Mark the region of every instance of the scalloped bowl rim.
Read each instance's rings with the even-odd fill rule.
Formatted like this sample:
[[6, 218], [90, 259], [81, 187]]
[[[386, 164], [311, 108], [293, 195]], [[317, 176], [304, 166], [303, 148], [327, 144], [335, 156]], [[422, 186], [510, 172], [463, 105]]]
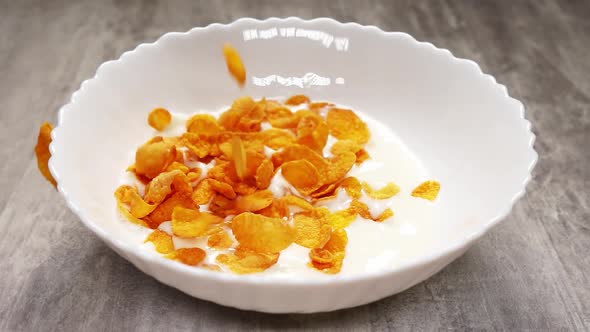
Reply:
[[[387, 32], [373, 25], [363, 25], [353, 22], [342, 23], [331, 18], [324, 17], [307, 20], [292, 16], [285, 18], [272, 17], [262, 20], [251, 18], [241, 18], [228, 24], [213, 23], [203, 27], [196, 27], [186, 32], [170, 32], [163, 35], [152, 43], [142, 43], [132, 50], [124, 52], [117, 60], [110, 60], [100, 65], [92, 78], [83, 81], [79, 89], [72, 94], [70, 101], [59, 109], [58, 116], [58, 124], [52, 132], [52, 141], [59, 137], [61, 124], [66, 113], [71, 110], [79, 96], [86, 92], [90, 85], [99, 79], [104, 68], [123, 64], [127, 60], [132, 58], [143, 49], [156, 47], [164, 41], [198, 32], [217, 29], [227, 29], [242, 23], [262, 23], [276, 21], [282, 22], [291, 21], [314, 23], [323, 23], [350, 26], [366, 31], [387, 36], [400, 36], [434, 52], [444, 53], [453, 61], [461, 62], [472, 66], [481, 77], [490, 81], [501, 89], [504, 96], [517, 102], [519, 108], [520, 120], [524, 122], [530, 138], [529, 147], [533, 153], [533, 157], [530, 161], [526, 178], [522, 180], [521, 186], [518, 192], [514, 193], [508, 205], [493, 218], [484, 223], [478, 230], [447, 246], [439, 252], [424, 255], [396, 266], [378, 271], [365, 272], [355, 275], [336, 275], [329, 278], [297, 279], [286, 279], [272, 280], [271, 284], [280, 286], [315, 285], [329, 284], [336, 282], [351, 282], [376, 278], [432, 263], [445, 256], [461, 250], [470, 245], [506, 217], [511, 211], [515, 203], [525, 194], [527, 185], [531, 179], [531, 173], [538, 159], [538, 155], [534, 149], [535, 136], [531, 129], [531, 124], [524, 116], [524, 107], [522, 103], [509, 95], [505, 86], [498, 83], [493, 76], [483, 73], [479, 65], [474, 61], [455, 57], [449, 50], [435, 47], [432, 43], [418, 41], [409, 34], [402, 32]], [[221, 281], [254, 284], [268, 283], [268, 281], [255, 274], [251, 275], [237, 275], [229, 273], [222, 274], [204, 269], [198, 269], [180, 264], [145, 250], [138, 250], [136, 245], [112, 238], [86, 215], [71, 198], [66, 188], [60, 185], [61, 174], [55, 169], [52, 157], [49, 162], [49, 168], [58, 184], [57, 190], [64, 196], [67, 206], [80, 218], [81, 222], [108, 244], [126, 252], [131, 251], [143, 260], [160, 265], [164, 265], [180, 272], [200, 277], [215, 279]], [[50, 149], [52, 156], [59, 154], [52, 142]]]

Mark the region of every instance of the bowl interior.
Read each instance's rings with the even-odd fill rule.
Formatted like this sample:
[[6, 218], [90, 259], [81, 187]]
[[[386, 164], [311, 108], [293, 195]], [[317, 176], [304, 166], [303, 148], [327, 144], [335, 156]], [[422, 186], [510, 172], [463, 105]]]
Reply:
[[[492, 77], [482, 75], [476, 63], [453, 58], [448, 52], [414, 40], [403, 33], [384, 34], [375, 28], [348, 24], [325, 24], [288, 19], [263, 21], [245, 20], [229, 26], [214, 25], [204, 29], [195, 29], [186, 35], [170, 34], [153, 44], [140, 46], [137, 51], [123, 55], [121, 59], [101, 66], [95, 78], [86, 82], [61, 113], [59, 126], [54, 133], [52, 168], [62, 189], [85, 218], [114, 239], [127, 242], [137, 236], [117, 219], [113, 191], [120, 183], [122, 171], [132, 162], [135, 148], [155, 134], [146, 124], [146, 114], [159, 105], [181, 113], [220, 109], [240, 95], [262, 96], [286, 96], [303, 93], [315, 100], [335, 101], [370, 115], [391, 128], [430, 172], [443, 185], [437, 205], [439, 221], [444, 224], [439, 240], [428, 249], [433, 253], [478, 233], [497, 218], [509, 212], [512, 202], [521, 191], [536, 157], [531, 145], [532, 136], [522, 115], [522, 105], [507, 95], [504, 87], [496, 84]], [[221, 49], [224, 42], [230, 42], [240, 51], [247, 69], [249, 81], [241, 91], [227, 73]]]

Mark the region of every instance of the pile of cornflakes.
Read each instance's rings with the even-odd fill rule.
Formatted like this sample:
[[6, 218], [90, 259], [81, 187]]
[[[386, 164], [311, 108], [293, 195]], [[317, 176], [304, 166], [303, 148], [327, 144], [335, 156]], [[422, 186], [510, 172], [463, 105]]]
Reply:
[[[186, 132], [179, 136], [171, 137], [155, 136], [138, 148], [135, 155], [135, 163], [128, 168], [144, 186], [121, 185], [114, 193], [120, 213], [131, 222], [153, 230], [144, 241], [153, 243], [155, 250], [168, 258], [189, 265], [216, 271], [227, 269], [238, 274], [261, 272], [278, 262], [281, 251], [294, 243], [309, 249], [309, 267], [330, 274], [339, 273], [346, 253], [348, 238], [345, 228], [359, 216], [380, 223], [394, 215], [389, 207], [377, 216], [372, 215], [367, 205], [360, 200], [363, 195], [378, 200], [391, 198], [401, 190], [394, 182], [377, 189], [348, 175], [351, 168], [371, 158], [364, 148], [371, 135], [368, 126], [351, 110], [339, 108], [327, 102], [313, 102], [305, 95], [296, 95], [283, 101], [242, 97], [235, 100], [229, 109], [217, 118], [208, 114], [196, 114], [186, 121]], [[40, 171], [52, 184], [57, 185], [48, 168], [51, 125], [45, 122], [40, 129], [36, 151]], [[160, 229], [161, 224], [169, 221], [173, 236], [180, 238], [206, 238], [207, 250], [219, 252], [215, 264], [204, 264], [207, 252], [204, 248], [175, 248], [172, 235]], [[228, 70], [241, 87], [245, 84], [246, 71], [236, 50], [227, 44], [223, 50]], [[164, 131], [170, 124], [172, 116], [165, 108], [156, 108], [148, 116], [147, 123], [157, 131]], [[427, 181], [413, 191], [412, 196], [435, 200], [440, 187], [436, 181]], [[321, 204], [336, 198], [340, 189], [353, 199], [348, 208], [332, 212]], [[281, 176], [292, 186], [278, 194], [268, 189], [276, 176]], [[337, 140], [330, 148], [330, 158], [323, 153], [330, 135]], [[289, 106], [299, 106], [300, 110], [293, 112]]]
[[[393, 216], [390, 208], [375, 217], [360, 199], [364, 195], [374, 199], [388, 199], [399, 193], [400, 188], [392, 182], [382, 188], [373, 188], [367, 183], [347, 175], [353, 166], [361, 164], [370, 157], [364, 147], [371, 137], [368, 127], [353, 111], [336, 107], [329, 103], [314, 103], [302, 94], [283, 101], [242, 97], [235, 100], [229, 109], [217, 118], [208, 114], [196, 114], [186, 121], [186, 133], [176, 137], [155, 136], [137, 149], [134, 164], [128, 168], [145, 186], [142, 196], [138, 188], [128, 185], [120, 186], [115, 193], [120, 211], [130, 221], [155, 230], [145, 240], [154, 244], [156, 251], [182, 263], [201, 266], [207, 252], [201, 248], [174, 248], [172, 235], [158, 229], [161, 223], [170, 221], [173, 235], [180, 238], [207, 238], [207, 248], [221, 251], [216, 257], [217, 265], [203, 265], [207, 269], [222, 270], [222, 266], [238, 274], [260, 272], [276, 263], [282, 251], [294, 243], [309, 249], [309, 266], [326, 273], [339, 273], [346, 252], [347, 236], [345, 228], [359, 216], [379, 223]], [[155, 130], [163, 130], [170, 124], [171, 116], [165, 109], [157, 108], [148, 115], [148, 122]], [[320, 203], [336, 198], [340, 189], [353, 199], [349, 207], [339, 211], [330, 211]], [[278, 196], [268, 188], [275, 176], [282, 176], [292, 187]], [[414, 190], [413, 196], [431, 199], [433, 185], [429, 182]], [[329, 134], [338, 140], [330, 148], [331, 158], [323, 155]], [[294, 112], [287, 106], [300, 106], [301, 110]], [[197, 162], [203, 167], [190, 168]]]

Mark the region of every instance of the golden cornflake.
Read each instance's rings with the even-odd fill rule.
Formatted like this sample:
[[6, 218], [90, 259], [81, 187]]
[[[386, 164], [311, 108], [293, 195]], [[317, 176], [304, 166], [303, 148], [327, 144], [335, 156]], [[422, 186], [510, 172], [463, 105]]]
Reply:
[[323, 119], [319, 116], [314, 114], [302, 117], [299, 122], [297, 128], [297, 134], [296, 143], [307, 146], [313, 150], [321, 153], [321, 152], [326, 144], [329, 134], [329, 130], [327, 125]]
[[221, 254], [216, 257], [217, 262], [226, 266], [233, 272], [237, 274], [245, 274], [261, 272], [269, 268], [277, 262], [280, 254], [278, 253], [262, 253], [238, 247], [232, 254]]
[[272, 204], [274, 196], [271, 191], [267, 190], [261, 190], [252, 194], [240, 196], [236, 199], [235, 204], [235, 208], [238, 213], [243, 212], [258, 211], [262, 209], [267, 207]]
[[268, 217], [277, 218], [283, 218], [288, 217], [290, 212], [288, 206], [283, 199], [277, 199], [275, 198], [272, 203], [268, 206], [262, 209], [257, 211], [257, 215], [258, 214]]
[[232, 149], [232, 154], [233, 160], [237, 175], [241, 179], [245, 178], [246, 172], [246, 153], [243, 144], [241, 140], [238, 136], [233, 136], [231, 145]]
[[374, 190], [367, 182], [363, 182], [362, 185], [363, 191], [370, 197], [374, 199], [382, 200], [383, 199], [387, 199], [392, 197], [399, 193], [400, 189], [397, 185], [392, 182], [390, 182], [384, 187], [378, 190]]
[[224, 217], [231, 215], [236, 214], [235, 209], [235, 201], [229, 199], [223, 196], [224, 195], [215, 194], [209, 204], [209, 208], [210, 212], [219, 216]]
[[[159, 203], [163, 201], [173, 190], [172, 186], [174, 181], [178, 177], [185, 177], [184, 173], [179, 170], [172, 170], [172, 171], [161, 173], [154, 178], [149, 184], [146, 188], [146, 193], [144, 199], [149, 203]], [[181, 181], [176, 183], [182, 183]]]
[[344, 209], [346, 210], [341, 210], [336, 212], [329, 215], [328, 219], [333, 229], [343, 229], [350, 225], [356, 218], [357, 214], [354, 210], [348, 209]]
[[281, 198], [281, 200], [286, 204], [290, 206], [295, 206], [306, 211], [310, 211], [314, 209], [314, 207], [306, 200], [300, 197], [292, 195], [287, 195]]
[[327, 115], [327, 122], [331, 135], [339, 139], [349, 139], [361, 144], [367, 143], [370, 138], [370, 133], [367, 126], [353, 111], [344, 109], [332, 108]]
[[220, 194], [229, 199], [234, 199], [236, 198], [236, 194], [233, 188], [229, 184], [213, 179], [206, 179], [208, 180], [212, 190]]
[[156, 251], [163, 254], [167, 254], [173, 251], [174, 249], [172, 238], [169, 234], [160, 230], [156, 229], [156, 230], [149, 234], [145, 241], [146, 242], [153, 242]]
[[338, 183], [329, 183], [322, 186], [312, 193], [309, 195], [313, 198], [324, 198], [328, 197], [328, 196], [333, 198], [337, 196], [336, 195], [335, 191], [338, 187]]
[[430, 180], [424, 182], [414, 189], [411, 194], [412, 196], [434, 201], [438, 195], [440, 188], [439, 182]]
[[286, 181], [293, 185], [301, 194], [308, 195], [318, 189], [321, 185], [321, 180], [320, 175], [317, 169], [313, 164], [306, 160], [297, 160], [291, 161], [282, 164], [281, 169], [282, 174]]
[[246, 78], [246, 71], [241, 58], [238, 52], [229, 44], [225, 44], [223, 48], [223, 52], [228, 70], [233, 77], [238, 83], [240, 87], [244, 86]]
[[201, 177], [202, 171], [200, 168], [193, 168], [195, 169], [190, 169], [189, 172], [186, 173], [186, 179], [191, 185]]
[[357, 214], [366, 219], [375, 221], [377, 222], [381, 222], [393, 216], [394, 215], [393, 211], [389, 208], [385, 209], [378, 217], [374, 218], [371, 214], [367, 205], [364, 203], [357, 200], [353, 200], [350, 205], [348, 210]]
[[214, 116], [207, 114], [198, 114], [193, 116], [186, 122], [186, 126], [187, 132], [198, 134], [211, 135], [219, 134], [222, 130]]
[[196, 133], [187, 132], [182, 135], [180, 139], [182, 145], [189, 149], [190, 153], [194, 154], [197, 158], [201, 159], [218, 156], [222, 153], [218, 144], [219, 139], [219, 135], [198, 134]]
[[265, 116], [266, 101], [255, 102], [252, 98], [245, 96], [247, 97], [240, 97], [233, 102], [230, 109], [222, 114], [219, 119], [219, 123], [225, 130], [240, 132], [256, 132], [260, 131], [262, 121], [264, 120]]
[[344, 153], [334, 156], [330, 162], [330, 167], [328, 172], [326, 175], [325, 183], [332, 183], [337, 181], [343, 178], [348, 173], [355, 163], [356, 157], [354, 153], [350, 152], [344, 152]]
[[242, 247], [261, 253], [278, 253], [289, 246], [293, 242], [295, 234], [294, 230], [288, 224], [284, 223], [282, 219], [266, 217], [249, 212], [245, 212], [236, 216], [232, 221], [232, 230], [236, 239]]
[[189, 172], [189, 168], [182, 163], [180, 162], [174, 161], [173, 163], [168, 166], [166, 170], [167, 172], [175, 170], [179, 170], [184, 173], [186, 174]]
[[149, 227], [149, 225], [143, 220], [136, 217], [131, 214], [127, 207], [117, 199], [117, 207], [120, 213], [129, 221], [135, 224], [145, 227]]
[[313, 102], [308, 104], [309, 109], [317, 113], [318, 112], [322, 109], [329, 106], [334, 106], [334, 104], [326, 102]]
[[176, 147], [166, 142], [160, 137], [156, 137], [147, 142], [138, 149], [136, 153], [135, 164], [135, 172], [138, 174], [143, 175], [150, 179], [154, 178], [167, 168], [176, 158]]
[[343, 139], [345, 140], [339, 140], [333, 144], [330, 150], [330, 152], [334, 155], [338, 155], [347, 152], [351, 152], [356, 154], [356, 153], [362, 149], [362, 144], [360, 144], [355, 141], [347, 139]]
[[299, 119], [289, 108], [285, 107], [274, 101], [267, 101], [265, 110], [266, 114], [266, 118], [271, 125], [276, 128], [281, 128], [285, 129], [290, 128], [296, 128], [298, 124]]
[[51, 132], [53, 127], [49, 122], [44, 122], [40, 127], [36, 146], [35, 147], [35, 153], [36, 155], [38, 168], [42, 175], [55, 187], [57, 187], [57, 184], [50, 171], [49, 172], [48, 162], [51, 156], [51, 152], [49, 150], [49, 146], [52, 141], [51, 136]]
[[356, 157], [356, 161], [355, 163], [356, 165], [360, 165], [365, 161], [369, 159], [370, 159], [370, 155], [368, 153], [365, 149], [361, 149], [355, 153]]
[[158, 131], [162, 131], [170, 124], [171, 120], [171, 115], [167, 109], [161, 108], [156, 108], [149, 113], [148, 118], [148, 123], [150, 126]]
[[171, 220], [174, 208], [178, 207], [182, 207], [196, 210], [200, 207], [194, 203], [192, 199], [190, 194], [183, 192], [176, 192], [161, 203], [144, 219], [150, 228], [157, 228], [162, 222]]
[[284, 147], [291, 145], [295, 142], [295, 137], [291, 132], [275, 128], [271, 128], [266, 130], [261, 133], [264, 140], [264, 145], [265, 145], [272, 149], [277, 150]]
[[286, 162], [298, 160], [305, 160], [309, 162], [314, 165], [317, 170], [320, 174], [327, 174], [330, 163], [325, 159], [317, 152], [313, 150], [306, 146], [297, 144], [293, 144], [284, 148], [280, 151], [273, 154], [271, 159], [276, 168]]
[[126, 185], [123, 185], [118, 188], [115, 193], [115, 196], [119, 204], [123, 203], [129, 205], [129, 211], [134, 217], [138, 218], [142, 218], [146, 216], [152, 212], [157, 206], [156, 204], [152, 205], [145, 202], [140, 196], [137, 190], [137, 188]]
[[204, 263], [200, 265], [201, 268], [212, 271], [216, 272], [220, 272], [222, 271], [221, 267], [215, 264], [206, 264]]
[[372, 220], [373, 219], [371, 215], [368, 207], [366, 204], [355, 199], [351, 203], [349, 208], [352, 212], [356, 213], [362, 217], [366, 219]]
[[208, 215], [204, 212], [202, 213], [198, 210], [188, 209], [178, 206], [173, 209], [171, 224], [173, 234], [179, 237], [190, 238], [201, 236], [207, 231], [210, 221], [205, 217], [201, 217]]
[[202, 262], [206, 256], [206, 252], [200, 248], [180, 248], [169, 253], [166, 257], [175, 260], [179, 261], [187, 265], [195, 266]]
[[332, 228], [328, 220], [324, 218], [317, 218], [308, 214], [300, 213], [302, 214], [296, 214], [293, 219], [296, 233], [294, 242], [302, 246], [309, 248], [319, 248], [325, 245], [328, 240], [329, 240]]
[[287, 105], [291, 105], [296, 106], [305, 103], [310, 103], [310, 99], [307, 96], [303, 95], [294, 95], [286, 100], [284, 103]]
[[203, 205], [208, 204], [213, 197], [215, 193], [211, 184], [211, 179], [202, 179], [197, 185], [192, 194], [192, 198], [195, 203], [199, 205]]
[[[345, 254], [345, 249], [348, 242], [348, 238], [345, 230], [341, 229], [335, 229], [332, 233], [328, 241], [321, 250], [312, 250], [310, 253], [311, 266], [325, 273], [334, 274], [340, 272]], [[332, 255], [329, 255], [325, 252], [328, 252]]]
[[331, 234], [329, 241], [325, 244], [323, 248], [333, 253], [344, 252], [348, 241], [348, 237], [346, 231], [342, 229], [335, 229]]
[[217, 249], [225, 249], [229, 248], [233, 245], [233, 241], [230, 237], [227, 232], [223, 231], [220, 231], [209, 236], [208, 238], [208, 242], [207, 242], [209, 247]]
[[274, 175], [274, 167], [271, 161], [267, 159], [264, 159], [257, 168], [255, 175], [256, 186], [260, 189], [265, 189], [269, 186]]
[[343, 188], [350, 197], [354, 199], [357, 199], [361, 197], [361, 185], [359, 181], [354, 177], [347, 177], [341, 181], [339, 185]]
[[394, 215], [393, 211], [389, 208], [388, 208], [384, 210], [378, 217], [374, 218], [374, 221], [379, 222], [385, 221], [387, 219], [394, 216]]
[[325, 249], [321, 248], [314, 248], [310, 251], [309, 255], [310, 259], [315, 263], [320, 264], [326, 264], [331, 265], [334, 261], [334, 255], [329, 251]]

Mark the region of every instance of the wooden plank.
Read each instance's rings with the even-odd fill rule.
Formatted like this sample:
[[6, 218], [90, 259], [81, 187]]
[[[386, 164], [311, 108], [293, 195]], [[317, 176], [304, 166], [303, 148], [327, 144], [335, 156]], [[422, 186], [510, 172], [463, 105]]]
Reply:
[[[0, 1], [0, 149], [0, 254], [0, 330], [223, 330], [228, 331], [291, 328], [349, 330], [590, 330], [590, 152], [590, 1], [434, 1], [391, 2], [386, 0], [354, 1], [176, 1]], [[264, 17], [293, 15], [308, 18], [322, 16], [380, 26], [383, 30], [403, 31], [482, 64], [482, 68], [508, 87], [512, 95], [524, 102], [538, 138], [535, 146], [541, 157], [527, 196], [518, 203], [511, 215], [463, 256], [431, 279], [400, 294], [363, 307], [312, 315], [269, 315], [226, 308], [193, 298], [161, 284], [131, 266], [85, 229], [56, 193], [40, 177], [31, 151], [39, 124], [44, 120], [56, 121], [56, 112], [83, 80], [92, 76], [98, 65], [145, 41], [152, 41], [167, 31], [181, 31], [215, 22], [228, 22], [243, 16]]]

